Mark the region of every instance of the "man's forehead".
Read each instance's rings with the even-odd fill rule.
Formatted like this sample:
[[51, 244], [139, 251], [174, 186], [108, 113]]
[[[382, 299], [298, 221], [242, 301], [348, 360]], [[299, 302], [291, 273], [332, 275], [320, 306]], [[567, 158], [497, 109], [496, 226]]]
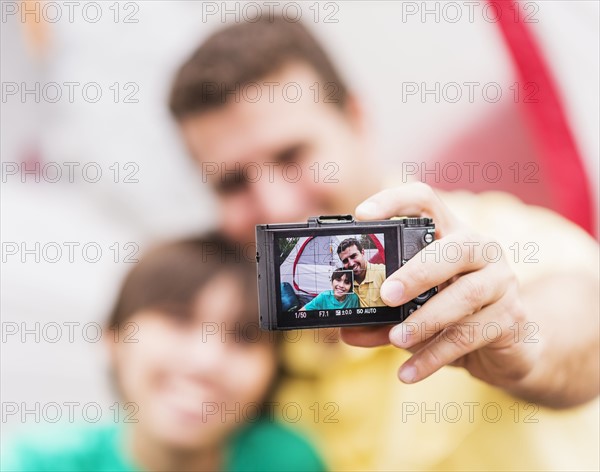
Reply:
[[353, 245], [341, 251], [340, 255], [343, 254], [350, 256], [355, 254], [360, 253], [356, 245]]
[[181, 124], [187, 140], [193, 148], [194, 154], [201, 159], [208, 158], [212, 160], [227, 161], [232, 159], [239, 160], [246, 156], [256, 159], [262, 154], [267, 154], [286, 144], [293, 136], [294, 127], [290, 118], [282, 119], [282, 113], [277, 111], [275, 104], [270, 104], [264, 107], [258, 104], [238, 104], [234, 103], [187, 119]]
[[[310, 130], [316, 125], [315, 118], [319, 110], [330, 107], [314, 101], [310, 93], [317, 76], [309, 69], [303, 66], [290, 67], [256, 82], [257, 86], [249, 85], [247, 92], [229, 93], [229, 103], [223, 106], [183, 120], [182, 127], [194, 154], [201, 159], [219, 160], [225, 162], [233, 160], [238, 161], [245, 159], [258, 161], [263, 156], [268, 155], [310, 134]], [[256, 101], [250, 98], [252, 89], [260, 90], [260, 99]], [[297, 93], [292, 91], [300, 91], [302, 97], [296, 101]]]

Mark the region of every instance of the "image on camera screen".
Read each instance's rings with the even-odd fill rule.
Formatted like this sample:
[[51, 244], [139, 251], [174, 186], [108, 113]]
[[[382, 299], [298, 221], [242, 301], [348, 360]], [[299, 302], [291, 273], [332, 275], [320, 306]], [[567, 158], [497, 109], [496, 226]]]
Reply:
[[386, 306], [380, 298], [380, 288], [386, 278], [385, 241], [383, 232], [374, 234], [358, 234], [298, 236], [278, 238], [280, 268], [279, 269], [281, 292], [281, 312], [301, 314], [317, 310], [322, 317], [361, 314], [372, 308]]

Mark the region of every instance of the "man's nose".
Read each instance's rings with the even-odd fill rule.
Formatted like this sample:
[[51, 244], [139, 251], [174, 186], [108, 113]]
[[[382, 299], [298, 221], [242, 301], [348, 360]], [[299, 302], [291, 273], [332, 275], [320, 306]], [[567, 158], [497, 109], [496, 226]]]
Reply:
[[251, 184], [255, 203], [259, 208], [259, 212], [265, 219], [264, 223], [282, 222], [291, 221], [297, 218], [304, 218], [304, 209], [301, 203], [305, 200], [298, 194], [299, 190], [291, 183], [276, 179], [272, 182], [266, 181], [262, 181]]

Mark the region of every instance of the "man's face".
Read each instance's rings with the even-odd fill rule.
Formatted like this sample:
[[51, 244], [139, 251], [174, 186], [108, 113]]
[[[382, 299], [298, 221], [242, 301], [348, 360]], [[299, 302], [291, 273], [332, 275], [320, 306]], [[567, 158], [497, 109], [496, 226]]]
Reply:
[[363, 279], [366, 272], [367, 266], [367, 262], [364, 255], [364, 250], [360, 251], [355, 245], [353, 245], [340, 252], [339, 256], [342, 263], [345, 269], [352, 270], [354, 274], [354, 277], [359, 279], [359, 280]]
[[[230, 94], [230, 102], [219, 108], [182, 119], [181, 128], [186, 144], [200, 167], [203, 181], [209, 182], [219, 197], [220, 228], [235, 240], [246, 242], [254, 241], [255, 224], [304, 221], [311, 215], [352, 213], [355, 205], [378, 189], [373, 164], [366, 161], [365, 136], [360, 114], [355, 106], [350, 106], [348, 112], [343, 112], [336, 104], [324, 103], [328, 90], [318, 86], [319, 77], [308, 67], [299, 64], [286, 67], [279, 72], [258, 81], [262, 97], [254, 103], [257, 92], [256, 87], [238, 95], [238, 102]], [[303, 94], [297, 102], [298, 90]]]

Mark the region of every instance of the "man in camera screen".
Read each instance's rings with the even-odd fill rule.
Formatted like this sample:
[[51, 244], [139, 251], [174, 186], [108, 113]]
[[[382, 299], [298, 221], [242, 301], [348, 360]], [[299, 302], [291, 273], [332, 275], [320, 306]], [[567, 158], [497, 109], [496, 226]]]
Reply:
[[354, 277], [354, 290], [358, 296], [361, 307], [373, 307], [386, 305], [382, 300], [380, 294], [380, 288], [386, 278], [385, 264], [375, 264], [367, 261], [364, 249], [359, 241], [354, 238], [347, 238], [341, 242], [337, 249], [337, 253], [342, 263], [346, 269], [352, 270]]

